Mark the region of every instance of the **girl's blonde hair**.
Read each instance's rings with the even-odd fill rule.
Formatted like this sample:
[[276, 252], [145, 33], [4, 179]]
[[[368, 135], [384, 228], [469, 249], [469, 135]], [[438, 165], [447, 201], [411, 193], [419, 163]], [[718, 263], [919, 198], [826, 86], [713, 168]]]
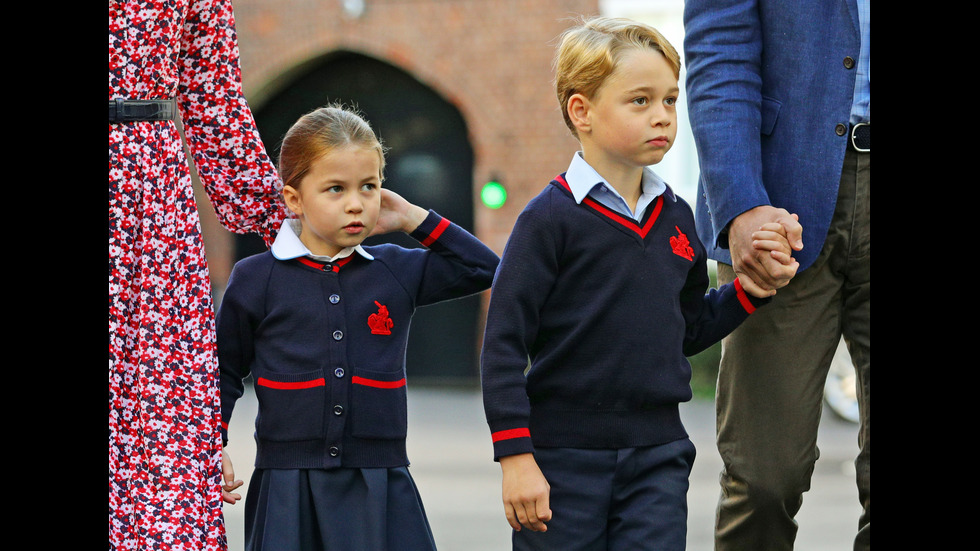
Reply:
[[633, 48], [651, 48], [661, 53], [672, 67], [675, 78], [679, 78], [680, 58], [676, 50], [659, 31], [648, 25], [622, 18], [597, 17], [581, 21], [580, 25], [568, 29], [560, 35], [554, 66], [556, 77], [556, 91], [566, 125], [577, 138], [577, 132], [567, 112], [568, 102], [572, 95], [579, 93], [589, 98], [593, 98], [605, 80], [615, 69], [623, 51]]
[[378, 154], [380, 163], [379, 178], [384, 181], [385, 149], [368, 122], [355, 109], [339, 104], [333, 104], [315, 110], [301, 117], [287, 132], [282, 141], [279, 157], [279, 172], [284, 184], [298, 190], [299, 184], [315, 161], [333, 149], [350, 145], [355, 145], [375, 150]]

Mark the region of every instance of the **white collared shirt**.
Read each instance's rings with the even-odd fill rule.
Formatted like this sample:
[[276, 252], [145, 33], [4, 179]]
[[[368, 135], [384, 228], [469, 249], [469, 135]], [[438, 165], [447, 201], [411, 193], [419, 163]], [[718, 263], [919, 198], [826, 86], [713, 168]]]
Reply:
[[356, 252], [368, 260], [372, 260], [375, 258], [359, 245], [342, 249], [338, 254], [332, 257], [313, 254], [302, 242], [299, 237], [302, 230], [302, 222], [297, 219], [285, 219], [282, 224], [271, 249], [273, 256], [280, 260], [287, 260], [304, 256], [322, 262], [333, 262], [351, 255]]
[[641, 194], [637, 202], [636, 213], [632, 211], [625, 200], [614, 187], [610, 184], [587, 162], [579, 151], [574, 156], [565, 174], [565, 178], [576, 202], [581, 203], [587, 195], [607, 207], [634, 220], [641, 220], [647, 207], [666, 191], [667, 187], [664, 181], [648, 167], [644, 167], [641, 182]]

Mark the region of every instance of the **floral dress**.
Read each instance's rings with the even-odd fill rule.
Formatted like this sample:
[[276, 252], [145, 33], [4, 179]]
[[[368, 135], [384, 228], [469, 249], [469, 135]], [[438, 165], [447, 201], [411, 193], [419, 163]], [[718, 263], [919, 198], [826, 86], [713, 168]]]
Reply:
[[[185, 152], [175, 121], [109, 123], [109, 549], [213, 550], [226, 548], [220, 487], [220, 415], [213, 307], [198, 214]], [[176, 99], [188, 146], [203, 185], [223, 225], [234, 231], [259, 233], [270, 242], [285, 215], [278, 193], [282, 185], [259, 137], [241, 89], [239, 54], [230, 0], [109, 0], [109, 99]]]

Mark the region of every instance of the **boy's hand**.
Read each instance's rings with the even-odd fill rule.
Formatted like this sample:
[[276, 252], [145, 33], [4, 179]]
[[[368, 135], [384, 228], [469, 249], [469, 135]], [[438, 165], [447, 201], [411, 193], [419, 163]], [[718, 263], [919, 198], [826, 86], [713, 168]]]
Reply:
[[393, 191], [381, 188], [381, 205], [378, 220], [370, 235], [377, 235], [400, 231], [411, 234], [425, 219], [428, 214], [426, 210], [409, 202]]
[[234, 505], [237, 501], [241, 499], [241, 495], [237, 493], [231, 493], [236, 489], [243, 485], [243, 480], [236, 480], [234, 470], [231, 459], [226, 448], [222, 448], [222, 474], [223, 478], [222, 491], [222, 499], [227, 503]]
[[499, 460], [503, 474], [503, 501], [507, 520], [515, 531], [520, 531], [522, 526], [534, 531], [547, 531], [546, 523], [552, 519], [552, 513], [549, 502], [550, 496], [550, 486], [530, 453], [516, 455], [503, 457]]
[[[758, 251], [768, 251], [770, 257], [780, 263], [783, 276], [787, 282], [795, 276], [800, 264], [791, 256], [792, 249], [788, 241], [786, 228], [778, 222], [763, 224], [751, 237], [753, 248]], [[758, 298], [762, 298], [774, 295], [778, 291], [764, 289], [757, 285], [746, 284], [746, 274], [739, 274], [739, 278], [743, 288], [746, 292]]]
[[793, 274], [799, 265], [792, 256], [793, 251], [787, 239], [787, 233], [785, 228], [781, 223], [774, 222], [761, 225], [760, 229], [752, 234], [752, 247], [758, 250], [769, 251], [771, 257], [775, 259], [785, 266], [793, 268]]

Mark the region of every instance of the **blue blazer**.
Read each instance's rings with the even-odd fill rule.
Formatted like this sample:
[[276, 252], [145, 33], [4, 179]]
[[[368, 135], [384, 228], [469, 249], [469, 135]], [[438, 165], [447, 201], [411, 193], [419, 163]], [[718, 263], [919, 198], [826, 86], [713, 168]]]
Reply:
[[848, 136], [847, 128], [853, 97], [860, 38], [856, 0], [686, 0], [684, 13], [689, 113], [701, 167], [696, 215], [698, 233], [705, 239], [710, 258], [730, 264], [726, 228], [735, 216], [758, 205], [770, 204], [798, 214], [804, 230], [804, 249], [795, 255], [802, 270], [812, 264], [822, 248], [832, 218]]

